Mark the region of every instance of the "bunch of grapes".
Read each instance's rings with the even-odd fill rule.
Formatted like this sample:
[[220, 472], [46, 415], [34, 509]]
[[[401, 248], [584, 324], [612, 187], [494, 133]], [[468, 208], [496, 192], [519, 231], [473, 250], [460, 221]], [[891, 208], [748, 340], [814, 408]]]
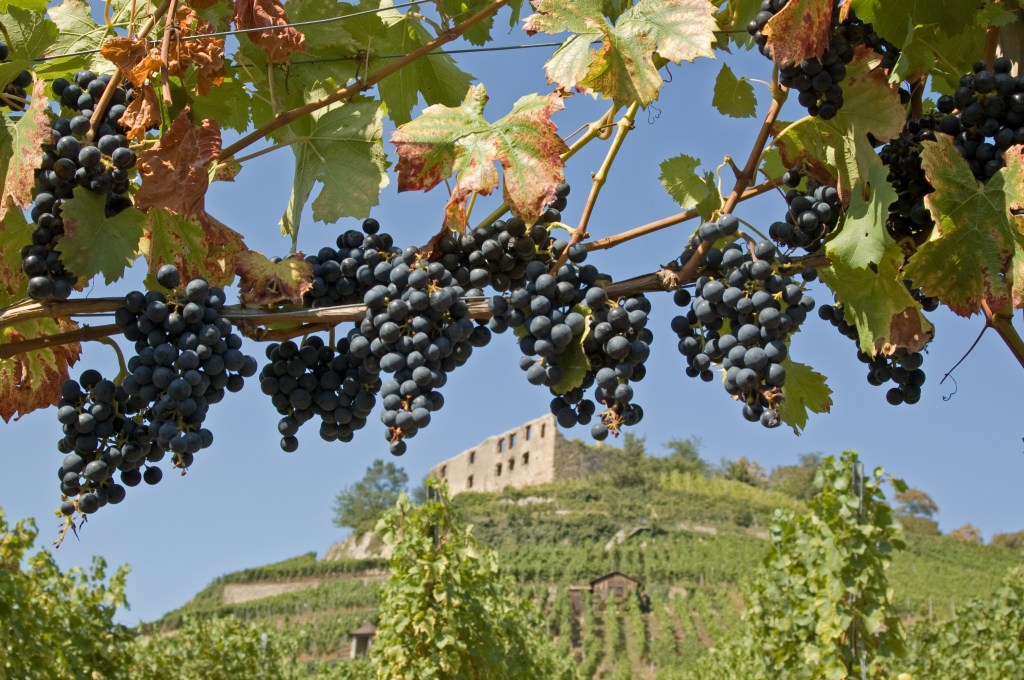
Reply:
[[798, 189], [803, 177], [798, 167], [785, 172], [783, 179], [784, 183], [789, 189], [785, 196], [787, 203], [787, 213], [785, 221], [774, 222], [769, 228], [769, 235], [775, 242], [788, 248], [802, 248], [808, 252], [813, 252], [819, 249], [826, 238], [838, 224], [841, 212], [841, 204], [838, 193], [835, 187], [819, 184], [811, 179], [807, 179], [806, 190]]
[[[0, 92], [0, 107], [6, 107], [15, 111], [24, 110], [28, 96], [27, 89], [32, 85], [32, 75], [28, 70], [23, 70], [10, 82], [5, 85]], [[7, 62], [10, 56], [8, 45], [0, 39], [0, 64]]]
[[[118, 504], [126, 495], [125, 486], [135, 486], [144, 480], [151, 485], [157, 483], [162, 475], [160, 468], [146, 464], [161, 460], [164, 452], [154, 448], [149, 428], [141, 420], [142, 401], [130, 396], [123, 387], [103, 378], [98, 371], [90, 369], [83, 372], [78, 381], [68, 380], [61, 386], [61, 399], [58, 404], [57, 417], [63, 428], [64, 436], [58, 443], [58, 450], [65, 455], [58, 472], [61, 492], [65, 498], [60, 509], [65, 516], [71, 516], [76, 510], [84, 514], [91, 514], [108, 503]], [[114, 471], [120, 471], [121, 485], [113, 480]]]
[[939, 122], [936, 116], [930, 115], [908, 121], [902, 134], [885, 145], [878, 153], [882, 161], [889, 169], [888, 179], [897, 193], [897, 199], [889, 207], [889, 215], [886, 223], [887, 229], [894, 239], [911, 238], [918, 242], [927, 238], [933, 223], [930, 213], [924, 203], [924, 196], [934, 190], [927, 180], [920, 159], [922, 141], [935, 141], [935, 129]]
[[[799, 103], [807, 109], [809, 114], [825, 120], [833, 118], [843, 105], [843, 92], [841, 84], [846, 75], [846, 65], [852, 61], [857, 45], [867, 45], [882, 55], [882, 68], [892, 69], [899, 54], [896, 47], [879, 37], [870, 25], [860, 21], [852, 14], [842, 23], [836, 23], [837, 8], [833, 8], [833, 24], [830, 30], [828, 47], [820, 58], [810, 57], [798, 63], [781, 65], [779, 72], [780, 83], [797, 91]], [[767, 38], [762, 31], [767, 22], [787, 4], [789, 0], [763, 0], [758, 14], [749, 23], [747, 28], [759, 50], [765, 56], [771, 59], [771, 52], [767, 45]]]
[[1024, 77], [1011, 76], [1012, 61], [1004, 56], [995, 60], [990, 71], [982, 61], [975, 65], [973, 74], [962, 76], [954, 95], [942, 95], [935, 106], [943, 116], [938, 127], [941, 132], [953, 136], [958, 149], [969, 164], [975, 177], [983, 181], [994, 175], [1004, 164], [1003, 153], [1011, 146], [1024, 143]]
[[[893, 405], [917, 403], [921, 397], [921, 389], [926, 377], [922, 369], [923, 357], [920, 352], [910, 352], [900, 347], [893, 355], [887, 356], [880, 354], [873, 357], [859, 349], [856, 357], [868, 366], [867, 381], [874, 386], [882, 386], [891, 381], [896, 384], [885, 393], [887, 402]], [[859, 344], [859, 334], [855, 325], [845, 320], [845, 306], [841, 304], [820, 306], [818, 315], [824, 320], [828, 321], [842, 334]]]
[[324, 247], [316, 254], [304, 258], [311, 264], [313, 272], [312, 287], [304, 299], [304, 306], [315, 308], [329, 306], [361, 303], [366, 292], [380, 281], [375, 276], [376, 267], [399, 254], [400, 250], [394, 247], [393, 238], [388, 233], [379, 233], [379, 223], [371, 217], [363, 222], [363, 232], [349, 229], [336, 238], [336, 248]]
[[157, 273], [158, 284], [172, 290], [168, 297], [158, 291], [141, 292], [133, 291], [125, 296], [125, 305], [115, 312], [115, 320], [127, 340], [134, 342], [136, 353], [127, 364], [129, 372], [121, 386], [129, 396], [147, 405], [144, 415], [157, 449], [171, 452], [174, 466], [183, 470], [191, 465], [195, 453], [212, 444], [212, 433], [203, 427], [210, 405], [221, 401], [226, 391], [237, 392], [242, 389], [245, 377], [255, 375], [257, 368], [256, 360], [241, 351], [242, 337], [232, 332], [232, 324], [220, 315], [226, 297], [221, 289], [209, 286], [204, 279], [194, 279], [181, 288], [180, 274], [173, 265], [163, 265]]
[[[725, 370], [723, 384], [727, 392], [743, 403], [743, 418], [770, 428], [780, 425], [777, 407], [786, 378], [783, 362], [788, 354], [788, 339], [803, 322], [816, 303], [790, 276], [775, 272], [778, 256], [774, 245], [767, 241], [758, 242], [750, 251], [739, 241], [733, 241], [720, 250], [713, 266], [717, 271], [697, 278], [695, 295], [679, 288], [674, 295], [674, 303], [688, 311], [672, 320], [672, 328], [679, 339], [678, 349], [687, 360], [686, 375], [710, 382], [713, 378], [712, 368], [718, 364]], [[727, 213], [714, 222], [703, 224], [695, 238], [710, 242], [735, 233], [739, 220]]]
[[106, 215], [112, 216], [130, 206], [130, 172], [136, 162], [136, 156], [122, 132], [118, 122], [123, 114], [129, 92], [118, 86], [111, 104], [98, 131], [98, 142], [90, 141], [92, 107], [110, 81], [110, 75], [96, 76], [92, 71], [81, 71], [76, 74], [73, 84], [59, 78], [52, 83], [53, 91], [65, 108], [79, 113], [70, 117], [57, 117], [53, 124], [53, 143], [45, 145], [41, 166], [37, 171], [30, 216], [35, 225], [31, 244], [22, 248], [22, 268], [28, 279], [28, 295], [37, 300], [66, 299], [76, 284], [78, 278], [65, 268], [59, 257], [59, 239], [64, 233], [62, 206], [64, 201], [73, 197], [74, 187], [82, 187], [106, 197]]
[[270, 362], [264, 366], [259, 378], [261, 390], [270, 397], [281, 418], [278, 427], [282, 437], [280, 445], [285, 452], [294, 452], [298, 447], [297, 433], [301, 425], [317, 416], [321, 418], [320, 437], [327, 441], [351, 441], [354, 432], [362, 428], [376, 403], [376, 395], [380, 389], [379, 367], [375, 372], [352, 354], [349, 339], [344, 337], [333, 348], [316, 336], [307, 336], [300, 345], [290, 341], [268, 345], [266, 354]]

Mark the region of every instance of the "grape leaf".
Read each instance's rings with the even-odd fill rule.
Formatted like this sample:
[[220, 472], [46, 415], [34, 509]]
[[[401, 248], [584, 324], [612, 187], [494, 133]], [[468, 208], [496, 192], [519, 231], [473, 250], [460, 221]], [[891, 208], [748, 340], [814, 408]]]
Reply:
[[[1003, 152], [1006, 165], [1005, 173], [1006, 201], [1012, 225], [1020, 232], [1024, 233], [1024, 146], [1017, 145]], [[1024, 245], [1015, 242], [1014, 260], [1012, 269], [1013, 285], [1012, 297], [1014, 308], [1024, 308]]]
[[21, 250], [24, 246], [32, 242], [32, 235], [35, 230], [35, 226], [26, 220], [22, 210], [15, 205], [10, 197], [6, 197], [7, 209], [0, 209], [0, 255], [0, 287], [8, 293], [13, 294], [24, 286], [27, 278], [23, 275]]
[[[63, 382], [68, 379], [69, 367], [77, 361], [81, 353], [81, 343], [71, 343], [21, 354], [7, 359], [0, 359], [0, 417], [7, 423], [37, 409], [56, 404], [60, 398], [60, 388]], [[0, 329], [0, 343], [5, 344], [76, 330], [78, 325], [67, 319], [36, 319], [22, 322]]]
[[722, 114], [737, 118], [753, 117], [756, 113], [756, 99], [752, 85], [745, 79], [738, 79], [728, 65], [723, 63], [715, 82], [712, 104]]
[[219, 235], [208, 232], [199, 217], [179, 215], [164, 208], [155, 207], [146, 212], [139, 249], [147, 261], [149, 273], [147, 284], [155, 283], [155, 274], [161, 265], [169, 263], [176, 266], [185, 281], [201, 277], [213, 285], [226, 286], [234, 279], [235, 255], [226, 260], [221, 251], [213, 247]]
[[796, 64], [807, 58], [821, 58], [828, 47], [831, 24], [832, 2], [825, 2], [821, 0], [791, 0], [770, 19], [761, 31], [767, 38], [767, 47], [771, 52], [771, 57], [776, 64]]
[[737, 46], [748, 49], [753, 45], [752, 37], [747, 30], [747, 26], [756, 16], [760, 10], [760, 0], [730, 0], [724, 3], [718, 2], [714, 3], [720, 6], [716, 18], [717, 23], [716, 42], [716, 47], [728, 52], [730, 41]]
[[65, 200], [62, 206], [62, 215], [65, 231], [58, 244], [62, 261], [68, 269], [79, 277], [79, 285], [83, 286], [97, 274], [103, 274], [105, 282], [109, 284], [121, 278], [125, 269], [135, 260], [143, 230], [144, 214], [134, 207], [129, 207], [112, 217], [106, 217], [106, 198], [83, 187], [74, 187], [74, 198]]
[[662, 162], [660, 180], [671, 197], [683, 208], [697, 208], [703, 219], [708, 219], [721, 203], [721, 198], [712, 172], [708, 172], [701, 176], [696, 171], [701, 161], [682, 154]]
[[251, 123], [251, 95], [246, 89], [243, 81], [232, 78], [225, 78], [209, 95], [192, 98], [182, 92], [183, 88], [195, 90], [198, 86], [199, 69], [191, 69], [178, 87], [172, 80], [172, 91], [176, 91], [175, 96], [176, 101], [187, 100], [193, 115], [197, 120], [215, 120], [224, 129], [229, 129], [239, 132], [245, 132]]
[[236, 272], [239, 277], [240, 298], [245, 303], [252, 303], [263, 306], [271, 306], [280, 302], [288, 301], [301, 306], [304, 294], [312, 288], [313, 270], [311, 264], [303, 259], [303, 255], [299, 253], [274, 263], [259, 252], [249, 251], [238, 256], [236, 263]]
[[839, 193], [845, 205], [849, 202], [851, 190], [869, 176], [871, 162], [876, 155], [868, 136], [869, 132], [879, 141], [886, 141], [900, 134], [905, 114], [895, 87], [888, 84], [885, 74], [880, 70], [871, 68], [872, 59], [870, 50], [858, 48], [855, 58], [848, 67], [848, 76], [844, 84], [844, 105], [833, 119], [825, 121], [815, 117], [807, 117], [790, 126], [775, 139], [784, 162], [789, 168], [797, 165], [803, 160], [807, 160], [809, 174], [821, 183], [831, 183], [837, 180]]
[[133, 100], [128, 105], [119, 122], [127, 128], [126, 135], [129, 139], [139, 141], [144, 138], [147, 130], [160, 124], [162, 120], [155, 90], [152, 84], [148, 83], [141, 87]]
[[[49, 16], [59, 29], [49, 53], [56, 55], [71, 53], [96, 51], [85, 56], [81, 59], [87, 67], [98, 73], [109, 71], [109, 62], [99, 52], [105, 40], [111, 33], [103, 22], [98, 23], [93, 19], [91, 4], [85, 0], [63, 0], [59, 5], [49, 10]], [[115, 21], [127, 21], [128, 16], [119, 16], [115, 13]]]
[[[291, 146], [296, 159], [292, 194], [281, 222], [282, 233], [296, 235], [299, 229], [301, 212], [316, 183], [321, 182], [322, 188], [312, 204], [314, 220], [332, 223], [343, 217], [366, 217], [371, 207], [377, 204], [380, 191], [388, 183], [387, 162], [382, 149], [382, 115], [379, 102], [364, 98], [357, 98], [345, 103], [323, 108], [291, 124], [290, 129], [297, 141]], [[313, 97], [325, 94], [334, 88], [312, 91]]]
[[592, 317], [590, 308], [578, 303], [570, 310], [582, 314], [586, 320], [585, 330], [579, 339], [570, 343], [560, 357], [558, 365], [562, 372], [561, 379], [549, 387], [552, 393], [562, 395], [583, 385], [585, 379], [592, 366], [583, 347], [586, 339], [589, 334]]
[[283, 63], [288, 61], [292, 53], [305, 51], [305, 39], [302, 33], [295, 28], [279, 28], [290, 23], [282, 3], [277, 0], [234, 0], [234, 22], [239, 29], [267, 28], [276, 27], [270, 30], [251, 32], [245, 34], [250, 41], [264, 51], [269, 61], [276, 63]]
[[863, 22], [870, 23], [878, 34], [896, 45], [901, 46], [910, 26], [920, 26], [934, 24], [946, 33], [952, 35], [962, 31], [965, 27], [973, 24], [980, 7], [988, 3], [983, 0], [944, 0], [938, 3], [931, 0], [851, 0], [850, 7]]
[[[411, 120], [411, 114], [421, 94], [428, 105], [439, 104], [454, 106], [459, 104], [473, 80], [472, 76], [458, 68], [453, 58], [448, 55], [440, 55], [415, 61], [379, 83], [380, 95], [387, 107], [387, 112], [396, 125], [401, 125]], [[376, 54], [408, 54], [433, 39], [421, 20], [409, 13], [401, 14], [393, 9], [379, 14], [384, 30], [372, 43]]]
[[117, 36], [110, 36], [103, 44], [100, 53], [122, 71], [123, 75], [137, 88], [142, 86], [150, 74], [160, 69], [162, 65], [159, 48], [149, 48], [148, 40]]
[[[925, 203], [931, 213], [935, 226], [929, 240], [920, 246], [908, 262], [905, 272], [928, 296], [936, 297], [958, 315], [968, 316], [979, 311], [984, 299], [997, 309], [1012, 303], [1011, 280], [1003, 275], [1017, 247], [1024, 246], [1024, 233], [1020, 220], [1012, 219], [1007, 208], [1006, 180], [1019, 180], [1019, 175], [1009, 175], [1006, 168], [1000, 170], [983, 185], [975, 179], [969, 167], [946, 136], [940, 134], [936, 142], [922, 142], [921, 162], [927, 178], [936, 191], [925, 196]], [[1011, 195], [1020, 189], [1010, 188]]]
[[[545, 66], [548, 80], [567, 90], [595, 91], [621, 105], [637, 101], [645, 107], [657, 98], [663, 81], [657, 69], [667, 61], [678, 63], [712, 55], [711, 45], [716, 24], [714, 16], [715, 8], [708, 0], [642, 0], [625, 10], [613, 25], [605, 18], [601, 0], [535, 0], [533, 4], [538, 13], [525, 18], [524, 29], [530, 36], [540, 32], [552, 34], [568, 31], [575, 33], [555, 53]], [[603, 45], [597, 50], [590, 50], [592, 41], [602, 41]]]
[[[457, 23], [464, 20], [490, 4], [492, 0], [435, 0], [435, 5], [439, 13], [453, 23]], [[464, 35], [465, 39], [472, 44], [478, 46], [483, 45], [491, 40], [491, 30], [494, 20], [494, 14], [468, 29]], [[512, 0], [508, 4], [512, 11], [509, 22], [510, 30], [518, 24], [523, 0]]]
[[820, 270], [821, 277], [845, 306], [844, 318], [857, 326], [860, 350], [870, 355], [892, 355], [900, 346], [916, 353], [921, 350], [934, 335], [934, 329], [921, 312], [921, 306], [906, 289], [900, 269], [904, 259], [902, 251], [886, 230], [888, 207], [898, 196], [887, 179], [888, 171], [876, 155], [867, 184], [871, 197], [865, 200], [859, 191], [854, 193], [840, 233], [827, 243], [826, 251], [832, 265]]
[[464, 230], [466, 220], [464, 206], [472, 192], [489, 195], [499, 182], [494, 162], [500, 162], [504, 172], [503, 195], [513, 214], [530, 223], [535, 222], [555, 196], [555, 187], [564, 180], [562, 155], [567, 149], [550, 117], [564, 107], [561, 98], [553, 94], [548, 96], [528, 95], [519, 99], [508, 115], [490, 125], [481, 114], [488, 98], [483, 84], [470, 89], [460, 107], [436, 105], [427, 108], [419, 118], [399, 128], [390, 138], [400, 156], [397, 166], [399, 191], [429, 190], [454, 173], [459, 175], [447, 206], [445, 224], [452, 229]]
[[9, 60], [28, 61], [48, 53], [58, 35], [58, 27], [40, 12], [11, 5], [8, 9], [0, 8], [0, 20], [10, 41], [9, 46]]
[[176, 118], [165, 134], [150, 148], [138, 153], [138, 169], [143, 184], [136, 197], [136, 205], [143, 210], [154, 206], [163, 207], [182, 215], [192, 215], [202, 211], [209, 182], [208, 164], [219, 157], [221, 144], [220, 129], [216, 121], [205, 120], [199, 125], [192, 125], [187, 106]]
[[0, 12], [7, 12], [9, 8], [14, 9], [24, 9], [39, 13], [45, 12], [48, 4], [48, 0], [0, 0]]
[[792, 428], [795, 434], [799, 435], [806, 426], [809, 413], [829, 413], [833, 402], [830, 396], [832, 391], [828, 386], [825, 377], [805, 364], [793, 361], [788, 356], [783, 362], [786, 374], [786, 381], [782, 391], [783, 399], [777, 409], [781, 420]]
[[201, 35], [215, 32], [215, 26], [198, 16], [191, 8], [179, 7], [176, 18], [178, 27], [172, 47], [169, 52], [168, 65], [168, 74], [184, 79], [186, 74], [192, 75], [193, 90], [199, 98], [208, 97], [214, 88], [219, 87], [225, 78], [224, 39], [217, 37], [207, 37], [184, 40], [183, 37]]

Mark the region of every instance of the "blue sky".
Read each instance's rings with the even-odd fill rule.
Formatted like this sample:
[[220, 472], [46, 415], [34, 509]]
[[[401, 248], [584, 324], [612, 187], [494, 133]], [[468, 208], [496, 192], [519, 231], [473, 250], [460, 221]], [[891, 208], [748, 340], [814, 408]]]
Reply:
[[[1021, 368], [991, 330], [954, 374], [958, 390], [938, 380], [960, 359], [984, 324], [982, 318], [961, 319], [941, 310], [930, 316], [938, 329], [924, 361], [928, 379], [918, 405], [893, 407], [885, 403], [884, 389], [868, 385], [853, 344], [814, 314], [794, 341], [791, 355], [826, 375], [834, 393], [833, 413], [812, 418], [803, 436], [746, 422], [720, 385], [687, 378], [668, 323], [676, 311], [669, 294], [651, 294], [654, 341], [646, 379], [636, 385], [636, 399], [647, 415], [635, 429], [656, 453], [668, 439], [698, 436], [706, 460], [746, 455], [768, 468], [793, 462], [800, 453], [857, 449], [868, 466], [880, 466], [931, 494], [940, 506], [939, 523], [945, 531], [972, 522], [986, 534], [1024, 529], [1018, 493], [1024, 474], [1024, 426], [1018, 412]], [[86, 564], [97, 554], [112, 564], [130, 563], [126, 623], [152, 619], [181, 604], [219, 574], [316, 550], [321, 553], [344, 533], [331, 525], [331, 507], [338, 490], [360, 478], [374, 458], [390, 458], [376, 413], [351, 444], [323, 443], [311, 425], [300, 432], [300, 450], [287, 455], [278, 448], [277, 414], [253, 379], [244, 391], [213, 407], [207, 422], [217, 438], [183, 478], [167, 469], [159, 486], [130, 488], [125, 503], [104, 508], [55, 552], [62, 567]], [[728, 153], [742, 166], [768, 103], [767, 88], [755, 83], [760, 106], [757, 119], [725, 119], [710, 106], [714, 80], [724, 56], [737, 74], [768, 80], [771, 65], [757, 54], [719, 55], [719, 59], [669, 67], [673, 78], [651, 109], [641, 112], [602, 193], [588, 231], [597, 239], [680, 211], [658, 183], [659, 162], [680, 152], [701, 158], [712, 171]], [[398, 461], [416, 481], [433, 465], [489, 436], [546, 412], [550, 394], [526, 382], [512, 334], [498, 336], [451, 376], [443, 391], [446, 402], [428, 428], [409, 441], [408, 453]], [[51, 408], [3, 427], [6, 473], [0, 480], [0, 502], [9, 520], [36, 517], [42, 546], [55, 539], [59, 426]], [[287, 202], [291, 184], [291, 153], [281, 150], [248, 162], [235, 184], [214, 185], [207, 206], [215, 217], [245, 234], [249, 246], [269, 254], [286, 254], [289, 242], [279, 236], [277, 221]], [[552, 48], [458, 56], [459, 64], [486, 85], [491, 98], [484, 115], [495, 121], [523, 94], [550, 92], [541, 68]], [[400, 245], [420, 245], [438, 229], [447, 196], [443, 185], [429, 193], [396, 194], [394, 173], [374, 215]], [[690, 222], [597, 254], [588, 260], [618, 280], [649, 272], [678, 255], [695, 222]], [[573, 188], [564, 218], [570, 225], [578, 219], [591, 179], [608, 146], [597, 141], [573, 159], [566, 171]], [[606, 103], [575, 95], [554, 119], [564, 135], [601, 115]], [[307, 210], [299, 240], [300, 250], [315, 252], [358, 221], [316, 224]], [[771, 194], [741, 205], [736, 214], [763, 229], [785, 214], [781, 195]], [[79, 367], [116, 373], [112, 349], [91, 342]], [[495, 30], [502, 43], [517, 44], [531, 40], [517, 30], [503, 36], [504, 13]], [[139, 287], [142, 271], [131, 271], [116, 293]], [[487, 214], [499, 199], [478, 200], [475, 215]], [[789, 121], [804, 114], [794, 100], [782, 113]], [[262, 361], [263, 346], [248, 341], [245, 349]], [[820, 286], [812, 291], [818, 303], [832, 299]], [[113, 290], [97, 287], [86, 294], [108, 296]], [[586, 428], [564, 434], [589, 439]], [[393, 146], [384, 145], [394, 164]]]

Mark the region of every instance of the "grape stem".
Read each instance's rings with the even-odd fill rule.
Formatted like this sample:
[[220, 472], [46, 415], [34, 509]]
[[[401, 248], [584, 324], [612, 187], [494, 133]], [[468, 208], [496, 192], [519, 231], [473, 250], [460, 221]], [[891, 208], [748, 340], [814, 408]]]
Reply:
[[0, 345], [0, 359], [7, 359], [17, 355], [29, 352], [78, 342], [94, 340], [101, 340], [120, 333], [121, 329], [115, 324], [100, 326], [84, 326], [74, 331], [39, 337], [17, 342]]
[[587, 227], [599, 194], [607, 180], [611, 167], [629, 132], [634, 127], [633, 122], [636, 114], [639, 109], [639, 102], [633, 102], [616, 124], [616, 133], [599, 169], [593, 176], [592, 185], [579, 222], [573, 233], [568, 245], [553, 264], [551, 269], [552, 275], [564, 264], [568, 257], [570, 247], [574, 245], [587, 236]]
[[270, 134], [274, 131], [318, 110], [340, 101], [348, 99], [370, 88], [414, 61], [426, 56], [439, 47], [458, 38], [470, 28], [487, 19], [511, 0], [496, 0], [477, 12], [468, 19], [446, 31], [417, 49], [370, 74], [366, 78], [340, 88], [332, 93], [296, 108], [282, 112], [268, 122], [222, 150], [220, 162], [232, 157], [240, 151]]
[[1024, 342], [1012, 323], [1012, 306], [1007, 309], [994, 310], [986, 300], [982, 300], [981, 306], [988, 326], [994, 329], [1020, 364], [1024, 368]]
[[109, 337], [102, 338], [99, 338], [98, 341], [113, 348], [116, 355], [119, 367], [119, 372], [113, 381], [119, 385], [128, 374], [128, 370], [126, 364], [123, 353], [117, 343]]

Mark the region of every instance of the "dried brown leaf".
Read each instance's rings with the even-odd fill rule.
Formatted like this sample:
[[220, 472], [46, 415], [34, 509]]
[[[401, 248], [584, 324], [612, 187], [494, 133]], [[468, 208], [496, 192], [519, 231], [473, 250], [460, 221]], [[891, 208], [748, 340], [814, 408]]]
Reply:
[[313, 266], [304, 260], [301, 253], [274, 263], [259, 252], [249, 251], [239, 255], [236, 261], [236, 272], [239, 276], [240, 297], [243, 302], [267, 306], [286, 301], [301, 305], [304, 294], [312, 288]]
[[126, 78], [137, 88], [143, 85], [151, 73], [159, 70], [162, 64], [157, 47], [150, 48], [146, 39], [115, 36], [111, 36], [104, 43], [100, 51], [103, 56], [120, 69]]
[[178, 31], [169, 52], [168, 72], [173, 76], [183, 77], [189, 66], [195, 66], [199, 74], [194, 91], [198, 96], [205, 96], [215, 87], [220, 85], [225, 78], [224, 44], [223, 38], [202, 38], [190, 40], [181, 40], [182, 37], [210, 33], [215, 30], [215, 26], [199, 17], [191, 8], [183, 7], [178, 10]]
[[[68, 377], [69, 367], [77, 361], [81, 353], [81, 343], [71, 343], [17, 355], [9, 359], [0, 360], [0, 417], [6, 422], [41, 408], [56, 404], [60, 397], [60, 387]], [[0, 331], [0, 341], [6, 344], [49, 335], [76, 330], [79, 326], [70, 320], [64, 318], [56, 320], [46, 319], [26, 321]]]
[[138, 165], [142, 186], [136, 198], [136, 207], [144, 210], [153, 206], [163, 207], [179, 215], [195, 215], [203, 211], [204, 199], [209, 182], [208, 164], [219, 156], [221, 145], [220, 129], [216, 121], [205, 120], [199, 125], [192, 125], [187, 106], [178, 116], [164, 135], [153, 147], [138, 154]]
[[[251, 29], [285, 25], [289, 23], [284, 7], [278, 0], [235, 0], [234, 21], [238, 29]], [[305, 36], [295, 28], [280, 29], [254, 32], [246, 34], [251, 41], [265, 52], [268, 60], [273, 63], [286, 63], [293, 52], [306, 52]]]
[[160, 124], [160, 109], [156, 93], [152, 85], [146, 83], [138, 90], [142, 96], [136, 95], [135, 99], [129, 104], [124, 113], [120, 122], [129, 129], [125, 134], [129, 139], [136, 140], [143, 139], [147, 130]]

